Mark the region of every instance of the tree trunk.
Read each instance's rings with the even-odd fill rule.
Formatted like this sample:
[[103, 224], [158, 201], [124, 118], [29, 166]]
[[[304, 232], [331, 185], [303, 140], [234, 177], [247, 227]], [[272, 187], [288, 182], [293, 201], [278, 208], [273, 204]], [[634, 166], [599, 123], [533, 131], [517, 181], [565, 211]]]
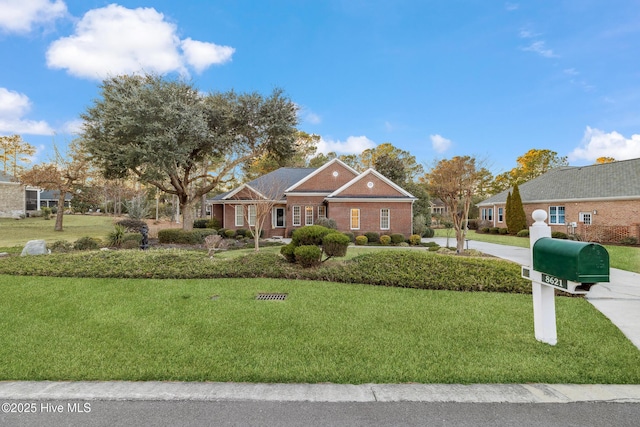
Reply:
[[182, 229], [185, 231], [189, 231], [193, 230], [193, 225], [195, 217], [194, 212], [195, 200], [189, 200], [185, 202], [180, 201], [180, 208], [182, 212], [183, 220], [183, 225]]
[[54, 231], [63, 231], [63, 223], [64, 205], [65, 197], [66, 193], [64, 191], [60, 191], [60, 193], [58, 201], [58, 207], [56, 215], [56, 220], [54, 228]]

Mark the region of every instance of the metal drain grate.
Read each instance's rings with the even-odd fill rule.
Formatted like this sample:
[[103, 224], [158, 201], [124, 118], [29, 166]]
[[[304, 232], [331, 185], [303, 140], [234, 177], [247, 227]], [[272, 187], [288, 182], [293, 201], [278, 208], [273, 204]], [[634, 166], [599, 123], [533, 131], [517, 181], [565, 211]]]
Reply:
[[288, 294], [284, 293], [285, 294], [279, 293], [260, 293], [256, 296], [256, 300], [267, 300], [284, 301], [286, 298]]

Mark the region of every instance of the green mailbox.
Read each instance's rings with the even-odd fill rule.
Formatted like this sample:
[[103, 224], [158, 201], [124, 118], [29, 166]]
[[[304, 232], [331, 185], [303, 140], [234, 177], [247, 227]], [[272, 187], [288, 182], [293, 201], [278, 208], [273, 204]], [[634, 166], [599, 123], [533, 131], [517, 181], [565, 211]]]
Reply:
[[600, 244], [557, 239], [545, 237], [537, 240], [533, 247], [533, 270], [543, 273], [543, 281], [557, 283], [548, 283], [566, 289], [566, 281], [590, 284], [601, 282], [609, 282], [609, 255], [606, 249]]

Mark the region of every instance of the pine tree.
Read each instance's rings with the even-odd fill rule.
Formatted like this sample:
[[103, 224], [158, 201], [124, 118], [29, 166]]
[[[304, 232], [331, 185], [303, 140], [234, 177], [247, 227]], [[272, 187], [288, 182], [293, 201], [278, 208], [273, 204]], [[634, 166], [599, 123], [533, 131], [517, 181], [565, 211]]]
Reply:
[[513, 194], [511, 200], [512, 208], [511, 206], [512, 221], [511, 219], [512, 228], [509, 229], [510, 233], [517, 234], [521, 230], [527, 229], [527, 222], [519, 190], [517, 183], [513, 188]]
[[511, 232], [513, 228], [512, 217], [511, 208], [512, 210], [512, 199], [511, 192], [509, 192], [507, 196], [505, 208], [505, 222], [508, 230], [511, 234]]

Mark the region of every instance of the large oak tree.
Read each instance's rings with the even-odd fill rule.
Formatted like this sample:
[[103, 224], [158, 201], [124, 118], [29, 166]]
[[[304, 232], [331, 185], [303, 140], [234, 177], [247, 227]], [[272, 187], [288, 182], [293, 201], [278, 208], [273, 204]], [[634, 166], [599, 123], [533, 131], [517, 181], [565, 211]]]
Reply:
[[193, 228], [194, 208], [202, 196], [215, 189], [246, 163], [267, 153], [277, 158], [291, 156], [296, 133], [297, 106], [277, 88], [268, 98], [256, 93], [239, 94], [232, 91], [223, 93], [203, 93], [187, 82], [167, 79], [156, 75], [125, 75], [107, 79], [102, 83], [100, 96], [81, 116], [85, 123], [83, 138], [86, 149], [107, 177], [124, 177], [132, 173], [142, 182], [153, 185], [163, 192], [177, 196], [183, 216], [183, 228], [187, 230]]

